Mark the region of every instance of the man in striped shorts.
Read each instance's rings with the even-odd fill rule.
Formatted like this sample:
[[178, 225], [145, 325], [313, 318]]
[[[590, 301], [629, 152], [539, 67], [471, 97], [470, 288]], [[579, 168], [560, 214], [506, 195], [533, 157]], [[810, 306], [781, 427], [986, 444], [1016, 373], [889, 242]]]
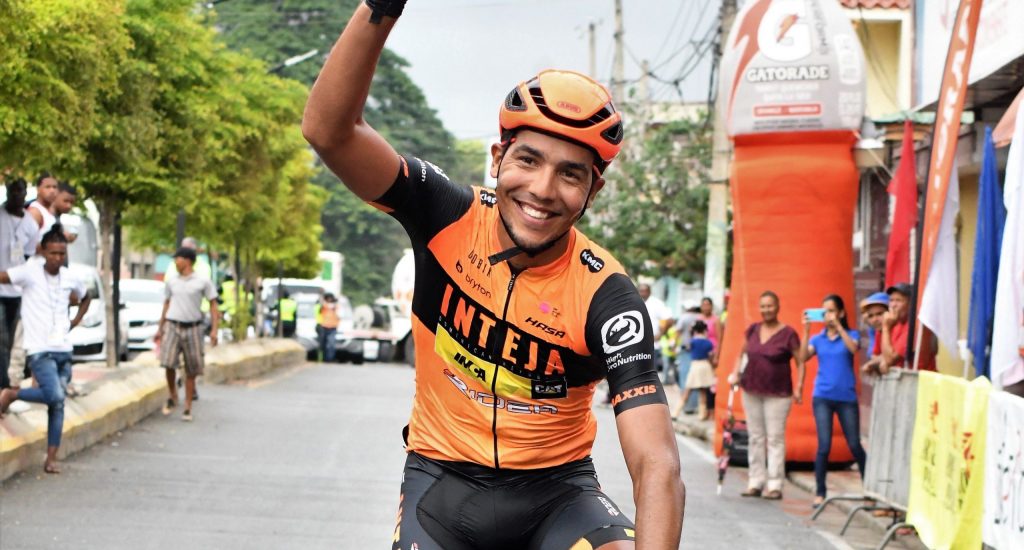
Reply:
[[191, 408], [195, 390], [195, 378], [203, 373], [204, 363], [203, 340], [203, 314], [200, 307], [204, 297], [209, 301], [212, 324], [209, 335], [212, 346], [216, 346], [218, 327], [217, 293], [210, 280], [195, 273], [193, 267], [196, 260], [196, 251], [182, 246], [174, 255], [174, 263], [179, 275], [166, 281], [165, 300], [158, 330], [155, 340], [159, 348], [160, 363], [166, 370], [169, 397], [163, 409], [163, 415], [169, 415], [178, 402], [176, 379], [176, 371], [179, 361], [179, 355], [183, 357], [186, 377], [185, 390], [185, 403], [182, 421], [193, 421]]

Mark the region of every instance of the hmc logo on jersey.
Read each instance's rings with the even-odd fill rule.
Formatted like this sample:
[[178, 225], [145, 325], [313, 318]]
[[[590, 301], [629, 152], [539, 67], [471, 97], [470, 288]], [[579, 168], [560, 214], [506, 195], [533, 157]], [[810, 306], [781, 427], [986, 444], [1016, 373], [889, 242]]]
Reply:
[[601, 329], [602, 340], [605, 353], [610, 354], [627, 347], [641, 342], [644, 337], [644, 319], [638, 311], [633, 310], [619, 314], [605, 322]]

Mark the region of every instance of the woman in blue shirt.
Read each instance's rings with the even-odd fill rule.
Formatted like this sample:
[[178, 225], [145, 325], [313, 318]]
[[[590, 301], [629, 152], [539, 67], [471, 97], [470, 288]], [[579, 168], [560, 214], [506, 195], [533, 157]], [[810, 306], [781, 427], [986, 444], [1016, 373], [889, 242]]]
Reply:
[[825, 298], [822, 306], [825, 311], [824, 330], [810, 338], [810, 321], [805, 317], [803, 321], [802, 355], [807, 362], [813, 355], [818, 355], [818, 369], [814, 384], [812, 407], [817, 430], [818, 446], [815, 462], [816, 494], [814, 505], [818, 506], [824, 501], [826, 494], [826, 472], [832, 439], [833, 417], [837, 416], [848, 445], [857, 463], [862, 479], [865, 471], [866, 454], [860, 442], [859, 427], [859, 412], [857, 399], [854, 356], [859, 346], [859, 332], [849, 329], [844, 303], [840, 296], [832, 294]]
[[699, 404], [698, 408], [701, 420], [706, 420], [710, 418], [710, 412], [707, 406], [708, 399], [707, 395], [716, 381], [714, 370], [716, 359], [714, 345], [708, 336], [708, 327], [704, 321], [698, 320], [692, 325], [690, 345], [691, 365], [685, 381], [681, 384], [682, 392], [681, 398], [672, 414], [674, 420], [683, 408], [692, 391], [697, 391], [699, 396]]

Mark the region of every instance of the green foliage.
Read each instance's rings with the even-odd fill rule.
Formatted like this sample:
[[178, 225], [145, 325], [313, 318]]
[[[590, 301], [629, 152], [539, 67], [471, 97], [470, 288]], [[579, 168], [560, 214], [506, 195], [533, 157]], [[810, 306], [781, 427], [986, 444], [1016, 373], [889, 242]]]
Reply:
[[[320, 53], [308, 61], [280, 69], [279, 73], [311, 86], [331, 48], [360, 0], [233, 0], [218, 5], [210, 16], [222, 31], [224, 39], [231, 48], [252, 54], [276, 68], [286, 59], [316, 49]], [[390, 280], [394, 266], [409, 242], [405, 232], [397, 222], [362, 202], [321, 165], [312, 181], [325, 192], [321, 215], [323, 248], [341, 252], [345, 256], [344, 289], [354, 303], [367, 303], [379, 296], [390, 294]], [[429, 160], [467, 183], [478, 184], [483, 170], [476, 156], [460, 154], [453, 138], [427, 103], [423, 93], [407, 75], [408, 62], [386, 49], [380, 59], [364, 114], [367, 122], [383, 135], [397, 151]]]
[[123, 0], [5, 0], [0, 3], [0, 86], [0, 165], [31, 176], [33, 172], [62, 165], [81, 164], [86, 156], [82, 145], [101, 125], [98, 114], [100, 98], [118, 91], [117, 67], [124, 62], [131, 44], [127, 33], [120, 23], [119, 15], [123, 10]]
[[455, 150], [457, 161], [452, 169], [446, 170], [449, 177], [456, 182], [467, 185], [482, 185], [486, 170], [490, 164], [490, 159], [486, 143], [481, 140], [457, 140]]
[[0, 165], [28, 173], [48, 169], [76, 183], [99, 207], [102, 256], [109, 257], [114, 215], [121, 214], [134, 244], [168, 249], [173, 244], [176, 212], [186, 210], [189, 233], [216, 249], [238, 251], [248, 278], [282, 262], [289, 275], [310, 276], [316, 271], [321, 229], [317, 218], [325, 197], [321, 190], [309, 184], [315, 173], [314, 160], [298, 129], [307, 91], [301, 83], [271, 75], [263, 61], [227, 49], [216, 33], [197, 16], [195, 0], [11, 0], [0, 4], [0, 69]]
[[321, 192], [307, 184], [313, 175], [312, 158], [298, 129], [306, 93], [299, 83], [270, 75], [264, 62], [225, 49], [214, 32], [191, 15], [192, 1], [179, 1], [168, 13], [167, 2], [133, 1], [130, 7], [140, 12], [133, 29], [133, 39], [158, 61], [153, 69], [166, 95], [154, 103], [166, 111], [164, 130], [178, 146], [161, 164], [172, 178], [161, 200], [150, 200], [129, 211], [124, 222], [131, 228], [132, 243], [168, 248], [174, 243], [176, 211], [185, 209], [188, 232], [215, 249], [234, 252], [258, 262], [258, 266], [276, 273], [276, 262], [283, 262], [289, 275], [307, 276], [315, 272], [320, 230], [316, 215], [322, 202]]
[[[326, 190], [328, 197], [322, 212], [325, 248], [341, 251], [345, 255], [344, 276], [344, 292], [354, 304], [369, 303], [381, 295], [390, 295], [391, 276], [404, 248], [409, 246], [408, 236], [397, 221], [363, 202], [353, 194], [329, 171], [324, 170], [316, 177], [316, 184]], [[330, 243], [338, 243], [338, 248], [332, 248]]]
[[703, 276], [705, 250], [708, 191], [702, 183], [707, 182], [711, 156], [711, 130], [705, 123], [706, 112], [697, 120], [678, 120], [648, 129], [645, 135], [632, 138], [642, 142], [638, 145], [626, 144], [622, 159], [616, 161], [607, 176], [607, 182], [587, 217], [585, 231], [616, 256], [633, 275], [676, 276], [687, 282], [699, 280]]

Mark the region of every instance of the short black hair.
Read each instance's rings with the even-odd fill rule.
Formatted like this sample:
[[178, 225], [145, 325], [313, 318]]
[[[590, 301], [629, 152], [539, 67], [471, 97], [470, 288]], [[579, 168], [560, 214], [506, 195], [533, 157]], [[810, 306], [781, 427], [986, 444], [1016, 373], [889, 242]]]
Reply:
[[50, 172], [46, 171], [44, 171], [40, 173], [35, 182], [35, 185], [38, 186], [46, 179], [49, 178], [53, 178], [53, 176]]
[[46, 245], [50, 243], [60, 243], [67, 244], [68, 241], [64, 233], [63, 226], [59, 223], [55, 223], [48, 232], [43, 235], [41, 239], [41, 246], [45, 249]]
[[27, 188], [27, 183], [25, 179], [20, 177], [16, 177], [5, 182], [5, 187], [9, 188], [20, 185]]
[[60, 192], [64, 192], [69, 194], [73, 196], [77, 196], [77, 189], [71, 184], [67, 182], [63, 181], [58, 181], [58, 189]]
[[183, 247], [179, 247], [175, 253], [173, 257], [181, 257], [187, 260], [194, 264], [196, 260], [196, 254], [194, 250], [189, 248]]

